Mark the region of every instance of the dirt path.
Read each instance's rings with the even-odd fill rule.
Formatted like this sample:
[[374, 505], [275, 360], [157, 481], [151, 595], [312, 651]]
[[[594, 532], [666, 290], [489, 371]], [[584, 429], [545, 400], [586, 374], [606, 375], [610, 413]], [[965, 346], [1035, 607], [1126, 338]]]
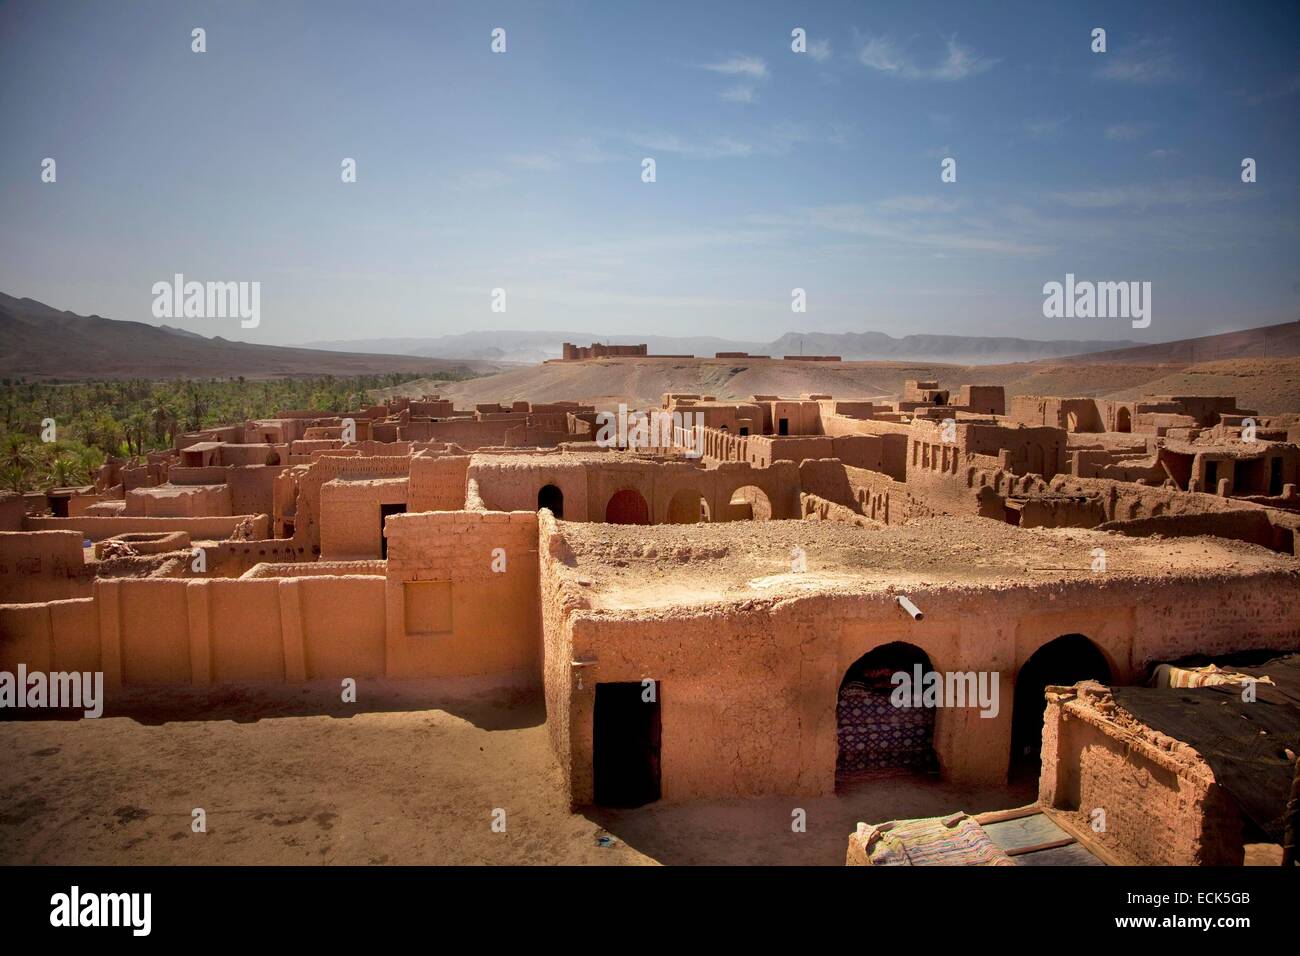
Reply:
[[[209, 695], [186, 691], [157, 692], [125, 705], [132, 716], [109, 715], [97, 720], [0, 721], [0, 862], [7, 864], [607, 864], [776, 863], [840, 865], [855, 822], [963, 810], [976, 811], [1027, 802], [1029, 794], [998, 789], [971, 793], [912, 776], [869, 781], [840, 796], [809, 800], [761, 799], [570, 814], [536, 694], [505, 688], [362, 687], [369, 711], [336, 703], [338, 686], [313, 684], [302, 688], [240, 688]], [[807, 833], [791, 833], [791, 811], [796, 806], [808, 811]], [[191, 832], [192, 810], [206, 810], [207, 833]], [[506, 833], [492, 832], [495, 808], [506, 811]], [[185, 713], [198, 718], [157, 722], [156, 712]], [[615, 836], [613, 846], [599, 845], [605, 833]]]

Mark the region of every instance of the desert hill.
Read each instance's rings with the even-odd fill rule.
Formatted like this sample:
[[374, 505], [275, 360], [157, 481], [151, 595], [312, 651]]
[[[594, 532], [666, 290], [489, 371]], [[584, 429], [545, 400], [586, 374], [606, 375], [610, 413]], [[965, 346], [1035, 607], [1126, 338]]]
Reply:
[[481, 361], [461, 361], [402, 355], [359, 354], [250, 344], [137, 322], [116, 320], [61, 311], [31, 299], [21, 299], [0, 293], [0, 377], [42, 381], [65, 381], [120, 378], [221, 378], [242, 376], [257, 379], [319, 375], [343, 376], [400, 372], [435, 374], [440, 371], [490, 371], [500, 366]]
[[1105, 351], [1089, 350], [1087, 354], [1066, 357], [1060, 361], [1093, 364], [1114, 362], [1127, 363], [1185, 363], [1189, 364], [1236, 359], [1274, 359], [1300, 356], [1300, 321], [1166, 342]]
[[800, 395], [806, 393], [829, 393], [841, 398], [898, 396], [906, 379], [936, 379], [953, 389], [962, 384], [1001, 384], [1010, 395], [1033, 394], [1134, 399], [1149, 394], [1230, 394], [1239, 397], [1241, 405], [1269, 415], [1300, 409], [1300, 358], [1237, 360], [1194, 364], [1109, 363], [1097, 364], [1036, 362], [996, 365], [896, 362], [798, 363], [737, 360], [652, 358], [553, 363], [510, 370], [461, 382], [417, 381], [378, 393], [384, 397], [437, 392], [465, 406], [478, 402], [521, 400], [545, 401], [571, 399], [610, 405], [625, 402], [635, 407], [657, 406], [664, 392], [695, 392], [736, 400], [758, 394]]

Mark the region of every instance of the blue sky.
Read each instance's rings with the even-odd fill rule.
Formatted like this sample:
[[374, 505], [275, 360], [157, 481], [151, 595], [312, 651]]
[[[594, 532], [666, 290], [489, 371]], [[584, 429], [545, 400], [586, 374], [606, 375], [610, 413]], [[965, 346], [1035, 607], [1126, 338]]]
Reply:
[[[152, 283], [172, 277], [261, 282], [261, 326], [242, 330], [236, 318], [168, 322], [206, 334], [277, 344], [344, 338], [435, 335], [478, 329], [565, 329], [769, 340], [790, 329], [1163, 340], [1300, 318], [1300, 3], [590, 3], [6, 2], [0, 7], [0, 290], [78, 312], [151, 322]], [[1083, 279], [1152, 281], [1152, 327], [1138, 331], [1122, 320], [1045, 320], [1041, 286], [1070, 272]], [[1241, 183], [1241, 158], [1257, 160], [1258, 183]], [[358, 182], [340, 182], [342, 158], [357, 159]], [[808, 313], [791, 314], [792, 288], [806, 289]], [[809, 53], [791, 52], [792, 28], [807, 30]], [[1107, 53], [1090, 52], [1092, 28], [1107, 29]], [[42, 158], [56, 158], [58, 182], [40, 182]], [[190, 52], [192, 28], [207, 30], [207, 53]], [[957, 159], [957, 182], [940, 182], [942, 158]], [[492, 28], [506, 29], [507, 53], [490, 51]], [[491, 312], [491, 289], [506, 289], [506, 314]], [[657, 182], [641, 182], [642, 158], [655, 158]]]

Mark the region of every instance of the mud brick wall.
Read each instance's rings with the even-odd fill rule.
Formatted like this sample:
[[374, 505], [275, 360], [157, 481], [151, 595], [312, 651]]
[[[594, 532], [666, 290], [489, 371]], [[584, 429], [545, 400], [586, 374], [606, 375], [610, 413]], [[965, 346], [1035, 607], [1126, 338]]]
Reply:
[[1144, 735], [1122, 727], [1068, 691], [1050, 694], [1044, 721], [1040, 802], [1066, 814], [1075, 827], [1128, 865], [1241, 865], [1244, 853], [1242, 817], [1233, 800], [1216, 784], [1210, 767], [1186, 744], [1175, 743], [1163, 748], [1154, 742], [1160, 736], [1147, 728]]
[[395, 515], [388, 520], [387, 632], [388, 675], [393, 676], [467, 676], [522, 671], [535, 679], [540, 660], [540, 620], [538, 604], [537, 514], [533, 512], [478, 512], [462, 511]]
[[465, 508], [467, 476], [470, 460], [469, 455], [446, 455], [437, 457], [429, 456], [417, 456], [411, 459], [408, 498], [408, 507], [412, 512], [461, 510]]
[[69, 531], [0, 532], [0, 604], [40, 602], [86, 596], [90, 594], [94, 576], [93, 567], [88, 567], [84, 559], [81, 533]]

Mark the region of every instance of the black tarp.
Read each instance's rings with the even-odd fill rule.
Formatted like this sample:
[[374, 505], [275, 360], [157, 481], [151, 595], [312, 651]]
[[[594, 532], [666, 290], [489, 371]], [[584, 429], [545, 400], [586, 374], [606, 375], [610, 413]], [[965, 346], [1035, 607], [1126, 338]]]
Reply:
[[1259, 666], [1231, 668], [1236, 671], [1258, 677], [1269, 676], [1278, 686], [1255, 683], [1256, 701], [1244, 702], [1240, 683], [1197, 688], [1112, 687], [1115, 703], [1147, 726], [1192, 746], [1213, 770], [1216, 782], [1236, 800], [1244, 814], [1273, 840], [1282, 843], [1285, 809], [1295, 769], [1295, 755], [1300, 753], [1300, 655], [1291, 655]]

